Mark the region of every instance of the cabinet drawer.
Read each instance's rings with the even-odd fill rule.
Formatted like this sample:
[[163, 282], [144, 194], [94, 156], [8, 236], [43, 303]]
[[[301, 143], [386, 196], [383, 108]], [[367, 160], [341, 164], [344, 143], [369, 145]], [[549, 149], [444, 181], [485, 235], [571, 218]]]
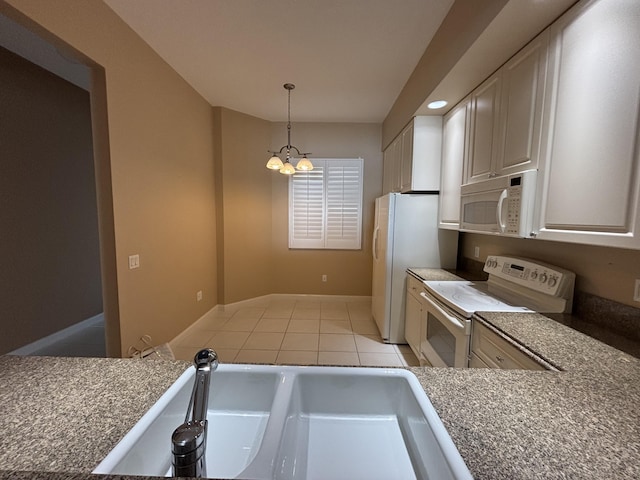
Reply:
[[510, 369], [543, 370], [547, 369], [512, 345], [507, 341], [478, 321], [474, 321], [472, 333], [472, 352], [481, 360], [491, 368]]

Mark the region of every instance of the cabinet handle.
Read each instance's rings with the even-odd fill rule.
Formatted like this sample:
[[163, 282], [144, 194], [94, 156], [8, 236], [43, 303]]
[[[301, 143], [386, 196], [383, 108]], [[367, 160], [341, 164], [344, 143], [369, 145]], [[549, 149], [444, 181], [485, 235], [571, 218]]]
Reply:
[[495, 357], [498, 362], [502, 363], [504, 360], [504, 358], [498, 355], [495, 356], [497, 357]]

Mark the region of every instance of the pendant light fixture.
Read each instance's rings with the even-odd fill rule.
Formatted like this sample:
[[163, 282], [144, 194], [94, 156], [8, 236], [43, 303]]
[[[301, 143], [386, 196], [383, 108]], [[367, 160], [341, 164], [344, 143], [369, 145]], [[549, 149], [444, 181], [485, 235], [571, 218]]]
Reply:
[[[291, 144], [291, 126], [290, 115], [291, 111], [290, 102], [291, 91], [295, 88], [295, 84], [287, 83], [282, 86], [288, 91], [288, 111], [287, 134], [287, 144], [278, 151], [269, 151], [272, 155], [266, 166], [269, 169], [276, 170], [283, 174], [290, 175], [294, 174], [296, 170], [303, 171], [309, 171], [313, 169], [313, 165], [307, 157], [311, 152], [302, 152], [296, 147]], [[294, 149], [298, 156], [302, 156], [295, 168], [291, 163], [291, 151]], [[284, 164], [280, 156], [285, 150], [286, 154]]]

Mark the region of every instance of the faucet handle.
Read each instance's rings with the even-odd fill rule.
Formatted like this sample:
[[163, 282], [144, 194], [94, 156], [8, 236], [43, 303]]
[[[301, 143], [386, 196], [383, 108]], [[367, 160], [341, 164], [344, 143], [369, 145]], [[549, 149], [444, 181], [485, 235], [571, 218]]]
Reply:
[[214, 350], [210, 348], [206, 348], [197, 352], [194, 358], [194, 362], [196, 369], [199, 367], [204, 367], [210, 365], [213, 372], [217, 368], [219, 363], [217, 354]]

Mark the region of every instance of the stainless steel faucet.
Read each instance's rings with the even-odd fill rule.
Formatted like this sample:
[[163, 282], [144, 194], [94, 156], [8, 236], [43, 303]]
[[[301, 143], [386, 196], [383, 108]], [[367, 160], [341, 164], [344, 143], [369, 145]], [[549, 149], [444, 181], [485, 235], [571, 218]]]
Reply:
[[175, 430], [172, 435], [172, 469], [174, 477], [206, 477], [206, 451], [207, 417], [210, 377], [212, 372], [218, 368], [218, 357], [215, 351], [211, 349], [205, 349], [198, 352], [194, 358], [196, 373], [194, 384], [184, 423]]

